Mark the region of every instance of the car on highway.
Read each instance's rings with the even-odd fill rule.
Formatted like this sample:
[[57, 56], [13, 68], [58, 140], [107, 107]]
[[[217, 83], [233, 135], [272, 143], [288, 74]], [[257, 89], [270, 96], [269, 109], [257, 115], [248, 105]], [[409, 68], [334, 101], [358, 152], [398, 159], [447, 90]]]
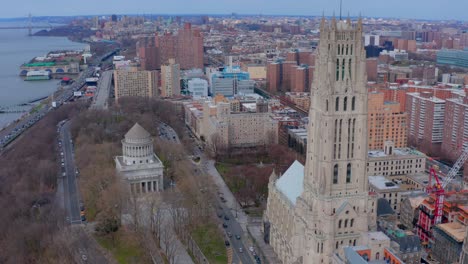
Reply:
[[243, 253], [243, 248], [239, 248], [239, 253]]
[[235, 235], [235, 238], [238, 240], [242, 239], [241, 238], [241, 236], [239, 235]]
[[226, 214], [224, 217], [225, 220], [230, 220], [230, 219]]
[[225, 223], [223, 223], [223, 228], [227, 228], [229, 226]]
[[64, 171], [62, 174], [62, 177], [66, 177], [66, 173]]
[[227, 232], [227, 235], [230, 239], [232, 237], [232, 233], [231, 232]]
[[230, 246], [230, 244], [228, 240], [225, 240], [225, 244], [226, 246]]

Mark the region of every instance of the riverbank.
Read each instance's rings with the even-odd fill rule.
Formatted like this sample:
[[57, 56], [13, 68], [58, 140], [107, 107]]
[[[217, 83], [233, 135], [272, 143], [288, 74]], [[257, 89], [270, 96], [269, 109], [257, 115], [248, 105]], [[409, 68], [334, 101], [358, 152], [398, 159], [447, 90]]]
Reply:
[[[42, 98], [49, 96], [59, 88], [57, 85], [58, 80], [48, 80], [37, 82], [25, 82], [19, 75], [19, 67], [30, 60], [31, 58], [44, 55], [53, 50], [71, 50], [84, 49], [88, 44], [73, 42], [64, 37], [44, 37], [28, 36], [28, 30], [13, 30], [6, 29], [0, 31], [0, 56], [2, 59], [0, 62], [0, 78], [1, 82], [0, 89], [0, 107], [5, 108], [20, 105]], [[20, 118], [25, 113], [0, 114], [0, 128], [4, 127], [9, 124]], [[12, 22], [0, 22], [0, 26], [12, 26], [19, 25]]]

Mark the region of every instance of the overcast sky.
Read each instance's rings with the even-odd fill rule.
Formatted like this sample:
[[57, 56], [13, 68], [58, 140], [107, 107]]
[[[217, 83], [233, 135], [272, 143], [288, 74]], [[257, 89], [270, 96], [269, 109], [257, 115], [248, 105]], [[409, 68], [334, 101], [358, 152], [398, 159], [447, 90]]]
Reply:
[[[34, 16], [57, 16], [107, 14], [192, 14], [226, 14], [234, 12], [241, 14], [290, 15], [321, 15], [323, 10], [326, 15], [332, 15], [334, 11], [339, 14], [339, 0], [70, 0], [22, 0], [18, 1], [10, 0], [0, 0], [1, 4], [0, 13], [0, 18], [23, 17], [30, 13]], [[468, 0], [347, 0], [343, 0], [343, 14], [350, 12], [351, 16], [357, 16], [360, 12], [364, 16], [433, 19], [447, 19], [468, 20]]]

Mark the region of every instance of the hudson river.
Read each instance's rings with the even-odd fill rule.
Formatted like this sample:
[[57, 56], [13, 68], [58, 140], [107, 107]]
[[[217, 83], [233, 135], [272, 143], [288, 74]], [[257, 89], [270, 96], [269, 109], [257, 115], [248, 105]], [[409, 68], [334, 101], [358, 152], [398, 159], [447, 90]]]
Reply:
[[[45, 55], [50, 51], [68, 49], [73, 50], [85, 48], [85, 44], [72, 42], [63, 37], [28, 37], [28, 29], [12, 30], [0, 29], [0, 106], [3, 107], [13, 106], [31, 101], [49, 95], [57, 89], [59, 80], [39, 81], [25, 81], [19, 77], [19, 69], [20, 65], [28, 61], [34, 57]], [[20, 117], [23, 114], [0, 114], [0, 129], [9, 123]], [[14, 26], [23, 24], [4, 22], [0, 22], [0, 27]]]

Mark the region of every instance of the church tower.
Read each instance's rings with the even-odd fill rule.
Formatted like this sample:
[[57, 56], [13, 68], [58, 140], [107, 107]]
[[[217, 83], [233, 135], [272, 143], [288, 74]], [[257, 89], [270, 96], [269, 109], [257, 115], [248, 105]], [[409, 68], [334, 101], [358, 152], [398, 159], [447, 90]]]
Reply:
[[301, 251], [294, 254], [302, 257], [302, 263], [331, 263], [333, 252], [339, 252], [345, 246], [358, 245], [361, 233], [373, 228], [375, 221], [374, 199], [368, 195], [368, 183], [366, 170], [367, 148], [367, 100], [365, 56], [362, 34], [362, 23], [361, 19], [354, 25], [349, 19], [337, 21], [334, 17], [329, 23], [322, 18], [320, 29], [320, 40], [316, 62], [316, 71], [311, 90], [311, 107], [309, 113], [308, 141], [305, 167], [303, 192], [297, 199], [295, 210], [296, 237], [293, 243]]

